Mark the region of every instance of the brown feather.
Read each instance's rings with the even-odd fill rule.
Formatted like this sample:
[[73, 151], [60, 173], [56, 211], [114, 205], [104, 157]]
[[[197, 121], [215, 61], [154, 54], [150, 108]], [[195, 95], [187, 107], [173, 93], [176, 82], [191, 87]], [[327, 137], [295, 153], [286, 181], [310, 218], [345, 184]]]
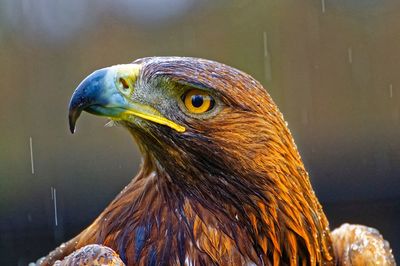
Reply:
[[[258, 265], [335, 265], [327, 220], [310, 184], [309, 178], [292, 137], [280, 112], [262, 85], [247, 74], [219, 63], [200, 59], [186, 58], [146, 58], [138, 61], [142, 66], [138, 84], [154, 87], [177, 87], [181, 86], [212, 89], [216, 96], [223, 101], [224, 107], [219, 114], [210, 119], [183, 118], [170, 113], [170, 119], [181, 119], [187, 128], [186, 133], [178, 133], [168, 128], [152, 125], [146, 130], [135, 125], [121, 122], [131, 133], [138, 142], [144, 157], [140, 172], [103, 212], [90, 227], [77, 236], [69, 248], [73, 250], [91, 243], [105, 244], [115, 250], [127, 265], [187, 265], [192, 262], [196, 265], [242, 265], [250, 263]], [[42, 265], [47, 265], [68, 253], [60, 253], [46, 260]]]

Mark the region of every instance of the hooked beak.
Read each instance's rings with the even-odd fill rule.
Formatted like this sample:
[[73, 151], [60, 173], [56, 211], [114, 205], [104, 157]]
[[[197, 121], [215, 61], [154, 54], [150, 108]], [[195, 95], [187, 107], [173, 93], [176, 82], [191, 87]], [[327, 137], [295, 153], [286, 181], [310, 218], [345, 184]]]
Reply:
[[98, 70], [92, 73], [81, 82], [73, 94], [69, 106], [69, 125], [71, 133], [75, 133], [76, 122], [83, 110], [96, 115], [107, 117], [114, 120], [121, 120], [131, 122], [137, 117], [163, 125], [168, 126], [179, 132], [184, 132], [185, 128], [166, 118], [158, 111], [153, 107], [130, 100], [128, 96], [134, 91], [134, 84], [138, 76], [140, 65], [134, 64], [127, 64], [125, 65], [118, 65]]

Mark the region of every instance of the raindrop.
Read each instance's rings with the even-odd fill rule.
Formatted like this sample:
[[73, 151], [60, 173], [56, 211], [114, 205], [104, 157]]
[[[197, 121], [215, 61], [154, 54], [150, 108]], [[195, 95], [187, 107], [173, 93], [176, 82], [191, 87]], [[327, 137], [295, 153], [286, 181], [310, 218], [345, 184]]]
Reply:
[[56, 189], [52, 187], [51, 188], [51, 192], [52, 198], [54, 205], [54, 213], [55, 225], [58, 226], [58, 221], [57, 208], [57, 204]]
[[31, 173], [34, 174], [34, 165], [33, 154], [33, 150], [32, 137], [30, 137], [30, 150], [31, 166]]
[[325, 0], [321, 0], [321, 5], [322, 13], [325, 13], [325, 9], [326, 11], [325, 6]]
[[353, 61], [352, 49], [350, 46], [348, 49], [348, 60], [351, 65]]
[[391, 83], [389, 86], [389, 95], [391, 99], [393, 96], [393, 86]]
[[268, 36], [266, 32], [264, 30], [263, 35], [263, 43], [264, 61], [264, 65], [265, 77], [266, 81], [271, 81], [271, 63], [270, 54], [268, 50]]
[[266, 32], [264, 30], [263, 34], [264, 50], [264, 57], [268, 57], [268, 37]]

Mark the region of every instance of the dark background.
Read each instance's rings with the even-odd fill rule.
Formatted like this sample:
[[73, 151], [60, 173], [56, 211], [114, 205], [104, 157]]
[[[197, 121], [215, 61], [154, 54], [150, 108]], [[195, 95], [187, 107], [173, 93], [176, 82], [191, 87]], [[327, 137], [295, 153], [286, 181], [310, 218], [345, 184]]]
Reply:
[[[390, 242], [398, 261], [400, 252], [400, 53], [400, 2], [396, 0], [262, 0], [220, 1], [176, 0], [108, 1], [0, 0], [0, 260], [0, 265], [23, 265], [44, 255], [85, 228], [129, 181], [136, 173], [140, 159], [136, 146], [127, 132], [121, 128], [104, 128], [105, 119], [82, 115], [76, 135], [69, 134], [67, 123], [67, 105], [73, 90], [84, 77], [96, 69], [114, 64], [125, 63], [144, 56], [163, 55], [197, 56], [220, 61], [246, 71], [264, 84], [284, 114], [311, 176], [313, 185], [333, 228], [345, 222], [358, 223], [378, 228]], [[54, 203], [53, 187], [56, 192], [57, 220], [56, 226]], [[32, 173], [30, 139], [32, 143], [33, 174]]]

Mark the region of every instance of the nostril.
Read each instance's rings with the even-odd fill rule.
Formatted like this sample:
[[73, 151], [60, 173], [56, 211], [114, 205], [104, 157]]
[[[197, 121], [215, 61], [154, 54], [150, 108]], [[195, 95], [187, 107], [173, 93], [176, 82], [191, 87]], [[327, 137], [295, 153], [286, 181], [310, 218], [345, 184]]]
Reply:
[[119, 81], [122, 86], [123, 89], [129, 89], [129, 83], [123, 78], [119, 78]]

